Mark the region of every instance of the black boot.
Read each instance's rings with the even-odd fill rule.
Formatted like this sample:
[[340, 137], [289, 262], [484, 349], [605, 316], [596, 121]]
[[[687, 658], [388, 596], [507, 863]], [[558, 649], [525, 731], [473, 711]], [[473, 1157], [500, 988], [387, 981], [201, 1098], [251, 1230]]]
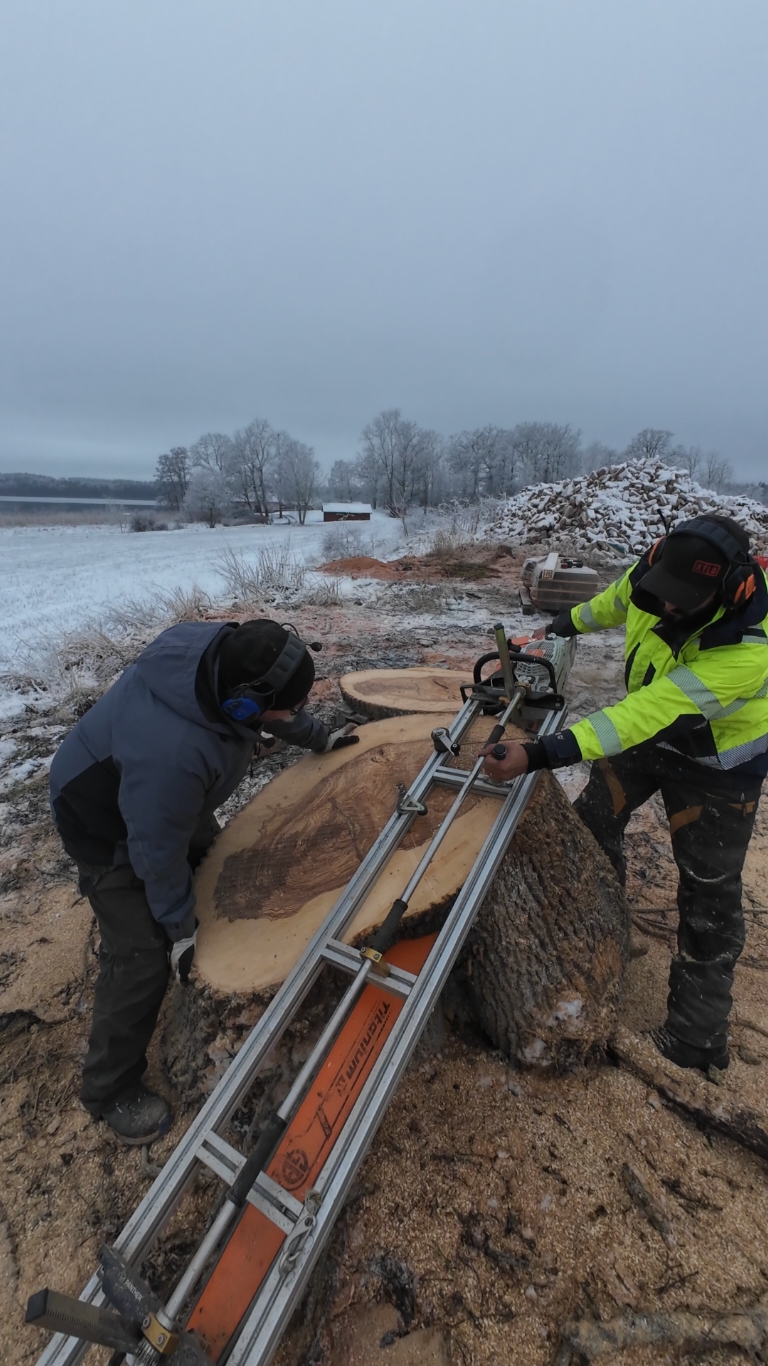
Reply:
[[722, 1072], [729, 1066], [729, 1056], [727, 1046], [712, 1048], [698, 1048], [683, 1041], [671, 1034], [666, 1026], [662, 1026], [650, 1032], [654, 1044], [663, 1056], [682, 1068], [697, 1068], [706, 1074], [711, 1066]]
[[99, 1115], [125, 1143], [133, 1145], [149, 1144], [168, 1132], [173, 1122], [173, 1110], [164, 1098], [148, 1090], [140, 1083], [122, 1095], [115, 1103]]

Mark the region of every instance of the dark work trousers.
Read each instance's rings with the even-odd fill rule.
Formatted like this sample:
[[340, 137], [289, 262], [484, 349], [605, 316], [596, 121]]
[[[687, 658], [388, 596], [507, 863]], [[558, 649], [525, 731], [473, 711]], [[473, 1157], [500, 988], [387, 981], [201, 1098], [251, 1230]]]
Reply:
[[669, 822], [673, 853], [678, 869], [678, 952], [672, 961], [669, 982], [667, 1028], [672, 1035], [695, 1048], [718, 1051], [726, 1045], [734, 967], [744, 945], [745, 933], [741, 903], [743, 863], [753, 830], [762, 781], [758, 778], [746, 778], [740, 783], [732, 776], [685, 759], [658, 745], [646, 745], [592, 764], [588, 785], [573, 806], [606, 853], [624, 885], [626, 871], [623, 847], [624, 830], [632, 813], [660, 790]]
[[[171, 942], [152, 915], [144, 890], [144, 884], [128, 863], [105, 871], [81, 869], [81, 891], [88, 896], [99, 925], [101, 944], [89, 1044], [83, 1068], [81, 1101], [92, 1114], [99, 1115], [139, 1081], [147, 1066], [146, 1051], [153, 1033], [170, 976], [169, 957]], [[195, 831], [188, 855], [189, 864], [195, 869], [220, 829], [214, 817], [208, 817]]]
[[94, 1116], [99, 1114], [139, 1081], [147, 1066], [146, 1051], [153, 1033], [170, 974], [169, 961], [170, 942], [150, 911], [142, 882], [127, 864], [82, 881], [97, 919], [101, 937], [98, 980], [96, 984], [89, 1044], [84, 1064], [81, 1101]]

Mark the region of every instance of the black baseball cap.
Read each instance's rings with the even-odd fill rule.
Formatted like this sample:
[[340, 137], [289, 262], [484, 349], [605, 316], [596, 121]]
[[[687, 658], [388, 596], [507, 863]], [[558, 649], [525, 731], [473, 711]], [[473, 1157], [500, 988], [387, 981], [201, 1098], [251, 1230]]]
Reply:
[[673, 604], [675, 608], [687, 614], [697, 612], [711, 596], [721, 590], [731, 559], [709, 538], [679, 529], [666, 537], [659, 558], [642, 580], [642, 588], [661, 601]]

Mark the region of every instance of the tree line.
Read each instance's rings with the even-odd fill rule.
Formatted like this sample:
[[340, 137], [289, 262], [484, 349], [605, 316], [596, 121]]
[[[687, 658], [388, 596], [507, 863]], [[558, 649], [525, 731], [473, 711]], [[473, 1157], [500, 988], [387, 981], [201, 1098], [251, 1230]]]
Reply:
[[734, 484], [730, 462], [716, 453], [674, 444], [672, 432], [647, 427], [635, 435], [623, 451], [596, 442], [582, 447], [581, 434], [569, 424], [528, 421], [507, 429], [490, 424], [446, 437], [403, 416], [398, 408], [383, 411], [362, 429], [358, 453], [352, 460], [336, 460], [325, 480], [312, 448], [258, 417], [231, 435], [207, 432], [190, 447], [175, 447], [157, 459], [157, 496], [168, 507], [211, 525], [231, 515], [267, 521], [291, 508], [303, 525], [307, 513], [321, 498], [365, 502], [401, 517], [416, 507], [427, 509], [456, 498], [471, 502], [508, 496], [530, 484], [556, 481], [627, 460], [657, 458], [670, 467], [682, 468], [705, 487], [721, 492], [740, 491], [768, 502], [768, 484]]
[[287, 507], [295, 509], [302, 525], [318, 494], [321, 470], [312, 448], [281, 431], [276, 431], [266, 419], [257, 418], [231, 435], [216, 433], [203, 434], [191, 447], [175, 447], [158, 458], [156, 472], [158, 497], [165, 506], [212, 525], [226, 517], [238, 513], [268, 522], [273, 506], [281, 516]]

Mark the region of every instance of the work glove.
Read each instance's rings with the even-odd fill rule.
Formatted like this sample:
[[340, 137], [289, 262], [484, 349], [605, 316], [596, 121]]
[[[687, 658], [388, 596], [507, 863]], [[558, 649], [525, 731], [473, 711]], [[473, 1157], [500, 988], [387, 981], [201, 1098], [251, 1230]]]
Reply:
[[192, 935], [174, 942], [171, 947], [169, 960], [171, 969], [179, 983], [184, 985], [188, 983], [194, 957], [197, 935], [199, 927], [199, 921], [196, 917], [194, 930]]
[[326, 753], [359, 743], [359, 736], [355, 733], [356, 729], [354, 724], [350, 723], [334, 731], [330, 732], [325, 746], [321, 753]]

